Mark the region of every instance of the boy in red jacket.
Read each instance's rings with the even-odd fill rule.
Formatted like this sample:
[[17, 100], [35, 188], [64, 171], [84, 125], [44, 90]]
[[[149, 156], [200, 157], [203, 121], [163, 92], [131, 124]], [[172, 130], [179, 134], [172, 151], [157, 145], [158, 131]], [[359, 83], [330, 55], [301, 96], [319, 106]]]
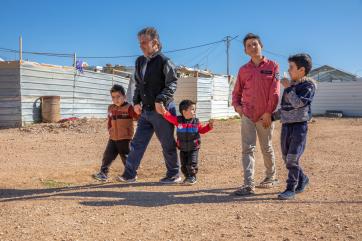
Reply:
[[110, 92], [112, 99], [113, 104], [109, 105], [108, 110], [108, 124], [109, 140], [105, 151], [103, 156], [102, 163], [101, 167], [99, 172], [93, 175], [93, 179], [94, 178], [100, 181], [107, 181], [108, 177], [109, 168], [112, 162], [116, 159], [117, 155], [121, 155], [120, 156], [124, 165], [130, 150], [130, 142], [133, 137], [134, 133], [134, 126], [133, 121], [139, 117], [134, 111], [133, 106], [126, 102], [125, 89], [120, 85], [116, 84], [111, 88]]

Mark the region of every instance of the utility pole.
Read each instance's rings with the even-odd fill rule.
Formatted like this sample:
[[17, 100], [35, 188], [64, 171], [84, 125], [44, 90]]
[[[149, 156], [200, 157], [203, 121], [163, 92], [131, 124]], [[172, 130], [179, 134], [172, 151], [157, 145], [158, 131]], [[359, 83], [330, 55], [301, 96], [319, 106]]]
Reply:
[[73, 56], [73, 67], [76, 67], [76, 61], [77, 57], [76, 59], [76, 53], [74, 53]]
[[22, 37], [20, 34], [19, 39], [19, 61], [21, 64], [22, 60]]
[[230, 44], [231, 38], [230, 36], [226, 36], [226, 46], [227, 62], [227, 74], [229, 79], [230, 77], [230, 51], [229, 53], [230, 48]]

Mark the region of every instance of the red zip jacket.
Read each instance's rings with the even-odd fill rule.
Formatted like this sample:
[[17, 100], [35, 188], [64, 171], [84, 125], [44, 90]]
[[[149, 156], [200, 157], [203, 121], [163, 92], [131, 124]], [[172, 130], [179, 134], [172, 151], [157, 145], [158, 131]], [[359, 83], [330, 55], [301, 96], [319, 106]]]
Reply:
[[177, 144], [178, 148], [182, 151], [191, 151], [196, 150], [200, 148], [201, 141], [200, 134], [206, 133], [212, 129], [209, 124], [203, 126], [197, 118], [186, 119], [182, 116], [173, 116], [171, 113], [167, 112], [162, 116], [168, 121], [173, 124], [177, 127], [176, 131], [177, 137]]

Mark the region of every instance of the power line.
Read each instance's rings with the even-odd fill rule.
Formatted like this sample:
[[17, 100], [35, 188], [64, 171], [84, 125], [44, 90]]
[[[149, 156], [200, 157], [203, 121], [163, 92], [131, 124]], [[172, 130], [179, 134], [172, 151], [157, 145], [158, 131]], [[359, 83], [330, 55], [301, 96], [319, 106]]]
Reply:
[[175, 50], [166, 51], [163, 53], [171, 53], [175, 52], [184, 51], [197, 48], [203, 47], [219, 43], [226, 41], [224, 40], [225, 39], [221, 40], [205, 44], [195, 46], [186, 48], [179, 49]]
[[[25, 54], [42, 55], [48, 56], [65, 57], [71, 57], [74, 55], [70, 54], [58, 53], [42, 52], [35, 52], [27, 51], [23, 51], [21, 52]], [[20, 51], [12, 49], [4, 48], [0, 48], [1, 53], [2, 52], [19, 53]]]
[[[24, 51], [22, 52], [25, 54], [40, 55], [56, 57], [71, 57], [75, 56], [73, 54], [65, 53], [42, 52]], [[190, 50], [193, 49], [199, 48], [212, 45], [226, 41], [223, 39], [221, 40], [212, 42], [198, 45], [184, 48], [176, 49], [172, 50], [164, 51], [164, 53], [171, 53]], [[133, 55], [127, 55], [107, 56], [78, 56], [78, 58], [89, 59], [102, 59], [100, 58], [106, 59], [129, 58], [134, 58], [139, 56], [139, 54], [135, 54]], [[0, 50], [5, 51], [3, 52], [19, 53], [19, 51], [14, 49], [2, 48], [0, 48]]]
[[3, 52], [7, 52], [16, 53], [20, 51], [5, 48], [0, 48], [0, 51]]
[[204, 53], [201, 57], [202, 58], [198, 58], [197, 61], [192, 61], [197, 64], [193, 65], [194, 66], [199, 65], [197, 66], [202, 66], [204, 62], [204, 59], [207, 63], [206, 62], [206, 67], [207, 69], [208, 59], [209, 55], [221, 46], [219, 45], [215, 45], [210, 48], [205, 52]]
[[[281, 57], [285, 59], [288, 59], [289, 57], [289, 56], [282, 54], [272, 51], [270, 51], [265, 49], [261, 50], [266, 53], [270, 54], [274, 56]], [[313, 61], [313, 65], [320, 66], [324, 66], [321, 64], [317, 63]], [[241, 40], [237, 39], [235, 40], [243, 44], [243, 42]]]
[[179, 61], [180, 63], [182, 62], [182, 64], [186, 64], [191, 66], [198, 63], [200, 61], [210, 52], [214, 49], [221, 45], [220, 44], [216, 44], [211, 46], [205, 50], [201, 52], [196, 54], [197, 55], [188, 56], [188, 58], [187, 59], [183, 61]]
[[[221, 40], [217, 41], [204, 44], [189, 47], [177, 49], [172, 50], [164, 51], [164, 53], [172, 53], [194, 49], [203, 47], [216, 44], [224, 41], [225, 40]], [[90, 59], [91, 58], [95, 59], [96, 58], [105, 58], [109, 59], [114, 58], [132, 58], [140, 56], [138, 55], [120, 55], [118, 56], [79, 56], [78, 58]]]

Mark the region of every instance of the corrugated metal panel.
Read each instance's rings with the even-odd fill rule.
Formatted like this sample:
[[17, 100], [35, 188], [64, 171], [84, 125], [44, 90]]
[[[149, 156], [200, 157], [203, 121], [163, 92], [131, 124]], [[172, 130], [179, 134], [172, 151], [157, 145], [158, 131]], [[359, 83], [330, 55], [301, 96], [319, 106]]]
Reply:
[[180, 102], [185, 99], [189, 99], [195, 101], [197, 101], [197, 79], [194, 77], [187, 77], [183, 78], [179, 78], [177, 84], [177, 88], [174, 96], [177, 112], [178, 115], [180, 115], [178, 108]]
[[212, 105], [211, 103], [212, 89], [212, 85], [213, 81], [212, 78], [205, 78], [199, 77], [197, 80], [197, 117], [202, 121], [206, 121], [210, 119], [211, 117], [211, 109]]
[[212, 118], [219, 119], [228, 118], [237, 114], [233, 111], [230, 111], [229, 100], [230, 96], [230, 88], [228, 78], [225, 76], [214, 76], [213, 81], [213, 87], [212, 110]]
[[214, 76], [213, 81], [213, 100], [220, 101], [228, 100], [229, 89], [229, 85], [227, 77], [221, 76]]
[[198, 77], [200, 78], [190, 77], [180, 78], [178, 82], [178, 87], [175, 95], [175, 99], [177, 104], [183, 99], [189, 99], [193, 100], [197, 102], [197, 117], [202, 121], [206, 121], [212, 118], [227, 118], [235, 115], [235, 112], [230, 110], [229, 103], [229, 85], [227, 77], [221, 76], [215, 76], [211, 78]]
[[53, 95], [61, 97], [61, 118], [76, 117], [87, 117], [102, 118], [106, 117], [107, 108], [111, 101], [109, 90], [113, 84], [121, 84], [126, 90], [128, 87], [129, 79], [120, 76], [102, 73], [98, 73], [90, 71], [84, 71], [84, 73], [76, 73], [73, 68], [57, 68], [46, 66], [26, 63], [21, 66], [20, 75], [22, 115], [22, 120], [23, 124], [41, 121], [40, 104], [39, 98], [42, 96], [48, 96]]
[[330, 83], [326, 82], [317, 84], [317, 89], [314, 100], [312, 104], [312, 110], [313, 114], [324, 114], [328, 110], [336, 110], [343, 111], [344, 114], [348, 116], [362, 116], [362, 82], [349, 81], [349, 82], [334, 83]]
[[21, 115], [20, 92], [19, 84], [20, 80], [19, 67], [19, 62], [0, 62], [0, 128], [16, 127], [21, 125]]

